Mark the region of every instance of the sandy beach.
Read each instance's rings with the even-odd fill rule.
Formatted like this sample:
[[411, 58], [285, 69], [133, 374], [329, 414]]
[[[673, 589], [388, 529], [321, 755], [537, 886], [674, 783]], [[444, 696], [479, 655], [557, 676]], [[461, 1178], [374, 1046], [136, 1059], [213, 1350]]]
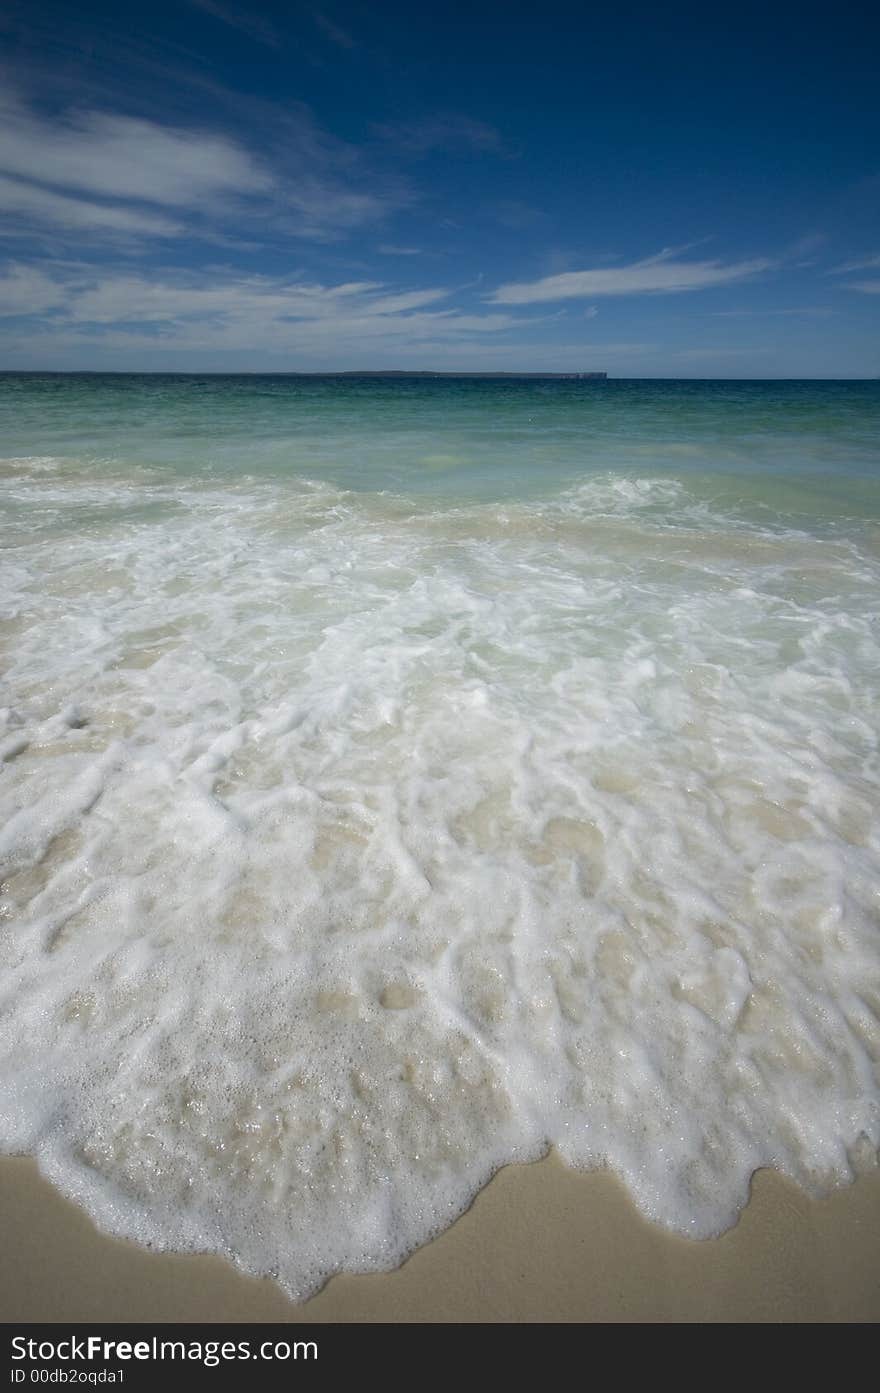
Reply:
[[642, 1220], [620, 1184], [612, 1175], [572, 1173], [552, 1156], [538, 1165], [503, 1169], [456, 1224], [391, 1274], [334, 1277], [318, 1296], [301, 1306], [290, 1303], [273, 1282], [246, 1279], [220, 1259], [151, 1253], [99, 1233], [86, 1215], [56, 1193], [27, 1158], [5, 1158], [0, 1165], [0, 1221], [4, 1238], [0, 1260], [0, 1307], [4, 1321], [296, 1321], [340, 1322], [871, 1321], [880, 1318], [880, 1174], [870, 1174], [816, 1202], [770, 1171], [755, 1176], [751, 1201], [737, 1226], [717, 1240], [691, 1243]]

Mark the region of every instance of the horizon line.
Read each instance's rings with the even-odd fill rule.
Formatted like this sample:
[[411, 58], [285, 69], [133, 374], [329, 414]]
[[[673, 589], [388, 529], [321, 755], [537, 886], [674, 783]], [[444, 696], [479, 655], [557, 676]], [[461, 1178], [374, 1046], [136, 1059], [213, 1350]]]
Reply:
[[0, 367], [0, 376], [92, 376], [269, 377], [311, 378], [332, 377], [408, 378], [505, 378], [533, 380], [614, 381], [796, 382], [803, 381], [834, 382], [880, 382], [880, 374], [840, 376], [810, 375], [744, 376], [692, 376], [649, 374], [632, 375], [612, 374], [601, 370], [583, 371], [480, 370], [458, 369], [315, 369], [293, 370], [277, 369], [109, 368]]

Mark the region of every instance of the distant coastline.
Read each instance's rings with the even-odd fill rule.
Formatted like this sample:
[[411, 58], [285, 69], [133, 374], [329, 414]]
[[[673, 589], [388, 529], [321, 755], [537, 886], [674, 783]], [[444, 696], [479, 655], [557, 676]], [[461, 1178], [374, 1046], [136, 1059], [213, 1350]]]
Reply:
[[160, 369], [46, 369], [27, 368], [23, 369], [0, 369], [0, 376], [90, 376], [101, 377], [115, 375], [124, 376], [223, 377], [260, 376], [302, 378], [433, 379], [595, 380], [604, 381], [609, 377], [606, 371], [566, 372], [464, 371], [403, 370], [333, 370], [291, 371], [273, 370], [259, 371], [245, 370], [237, 372]]
[[386, 370], [369, 370], [363, 371], [349, 370], [335, 373], [291, 373], [290, 376], [325, 376], [383, 378], [403, 378], [508, 379], [585, 380], [607, 380], [607, 371], [569, 372], [478, 371]]

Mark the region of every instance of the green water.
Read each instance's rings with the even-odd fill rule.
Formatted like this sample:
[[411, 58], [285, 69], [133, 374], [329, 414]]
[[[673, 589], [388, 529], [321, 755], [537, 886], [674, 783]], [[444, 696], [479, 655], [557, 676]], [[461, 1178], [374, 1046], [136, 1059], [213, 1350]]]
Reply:
[[685, 479], [696, 496], [797, 516], [880, 517], [880, 382], [531, 381], [342, 379], [334, 377], [121, 375], [0, 375], [0, 425], [4, 457], [44, 455], [86, 465], [98, 475], [127, 467], [204, 478], [299, 476], [362, 492], [388, 491], [443, 501], [507, 499], [551, 494], [596, 473]]

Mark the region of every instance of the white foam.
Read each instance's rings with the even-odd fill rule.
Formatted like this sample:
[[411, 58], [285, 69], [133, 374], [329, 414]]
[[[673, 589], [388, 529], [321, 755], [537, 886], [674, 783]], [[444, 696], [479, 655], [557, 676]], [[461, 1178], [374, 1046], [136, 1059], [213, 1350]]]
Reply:
[[754, 1168], [771, 1164], [811, 1188], [845, 1180], [880, 1144], [878, 919], [877, 560], [848, 538], [755, 530], [695, 503], [678, 482], [599, 478], [548, 501], [433, 511], [403, 500], [245, 479], [225, 487], [146, 482], [121, 496], [119, 480], [72, 478], [42, 461], [13, 475], [22, 526], [4, 562], [2, 616], [7, 672], [0, 754], [3, 974], [0, 1022], [2, 1145], [36, 1153], [45, 1172], [110, 1230], [162, 1247], [217, 1250], [302, 1297], [334, 1270], [388, 1267], [453, 1219], [496, 1167], [556, 1147], [573, 1166], [613, 1166], [647, 1215], [693, 1237], [717, 1233], [737, 1218]]

